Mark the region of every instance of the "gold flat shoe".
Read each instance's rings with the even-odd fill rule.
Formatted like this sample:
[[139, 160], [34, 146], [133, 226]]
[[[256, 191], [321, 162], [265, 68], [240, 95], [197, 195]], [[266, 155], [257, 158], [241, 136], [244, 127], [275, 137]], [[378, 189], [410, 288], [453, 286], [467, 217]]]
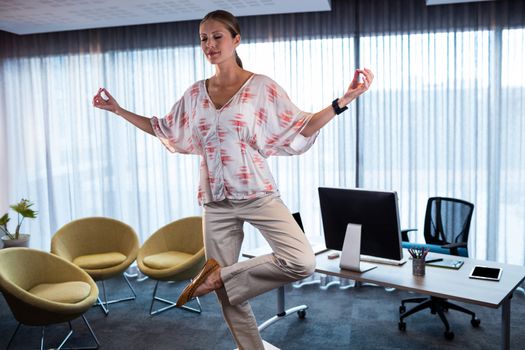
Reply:
[[197, 276], [193, 279], [191, 283], [186, 286], [176, 302], [176, 307], [181, 307], [193, 298], [193, 294], [198, 287], [202, 284], [211, 273], [220, 267], [219, 263], [215, 259], [211, 258], [206, 261], [206, 262], [202, 269]]

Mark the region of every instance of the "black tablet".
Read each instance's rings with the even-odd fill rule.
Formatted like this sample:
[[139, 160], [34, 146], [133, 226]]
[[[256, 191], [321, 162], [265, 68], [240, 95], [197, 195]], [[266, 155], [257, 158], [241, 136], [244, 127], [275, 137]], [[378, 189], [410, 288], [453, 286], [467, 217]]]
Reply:
[[499, 281], [501, 276], [502, 270], [502, 268], [498, 268], [476, 265], [478, 266], [475, 266], [470, 274], [470, 278], [482, 279], [486, 280]]

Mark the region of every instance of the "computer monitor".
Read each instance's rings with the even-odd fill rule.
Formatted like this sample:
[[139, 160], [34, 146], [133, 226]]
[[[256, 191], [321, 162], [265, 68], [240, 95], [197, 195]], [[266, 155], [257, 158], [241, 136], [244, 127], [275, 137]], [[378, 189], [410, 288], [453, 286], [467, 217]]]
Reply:
[[361, 225], [361, 255], [370, 256], [401, 262], [403, 258], [398, 210], [398, 202], [396, 192], [375, 191], [359, 189], [348, 189], [319, 187], [320, 206], [322, 217], [326, 247], [335, 250], [342, 250], [346, 230], [349, 223]]

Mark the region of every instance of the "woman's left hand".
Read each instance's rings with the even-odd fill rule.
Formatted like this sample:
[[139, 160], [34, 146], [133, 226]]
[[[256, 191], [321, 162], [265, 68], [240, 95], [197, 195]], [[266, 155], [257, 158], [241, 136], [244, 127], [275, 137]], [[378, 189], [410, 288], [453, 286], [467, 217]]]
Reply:
[[[374, 78], [373, 72], [369, 69], [365, 68], [363, 69], [356, 69], [354, 75], [353, 79], [347, 90], [341, 99], [345, 106], [346, 105], [355, 99], [368, 90]], [[363, 76], [361, 83], [360, 79], [361, 74]]]

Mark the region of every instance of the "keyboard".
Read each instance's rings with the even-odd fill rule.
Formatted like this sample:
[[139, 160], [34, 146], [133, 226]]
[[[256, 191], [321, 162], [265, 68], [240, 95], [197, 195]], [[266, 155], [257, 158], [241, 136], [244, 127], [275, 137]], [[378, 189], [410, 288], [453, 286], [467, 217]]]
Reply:
[[408, 258], [403, 258], [400, 260], [388, 259], [379, 257], [364, 255], [360, 255], [360, 260], [363, 261], [382, 264], [393, 265], [398, 266], [402, 265], [407, 262]]

